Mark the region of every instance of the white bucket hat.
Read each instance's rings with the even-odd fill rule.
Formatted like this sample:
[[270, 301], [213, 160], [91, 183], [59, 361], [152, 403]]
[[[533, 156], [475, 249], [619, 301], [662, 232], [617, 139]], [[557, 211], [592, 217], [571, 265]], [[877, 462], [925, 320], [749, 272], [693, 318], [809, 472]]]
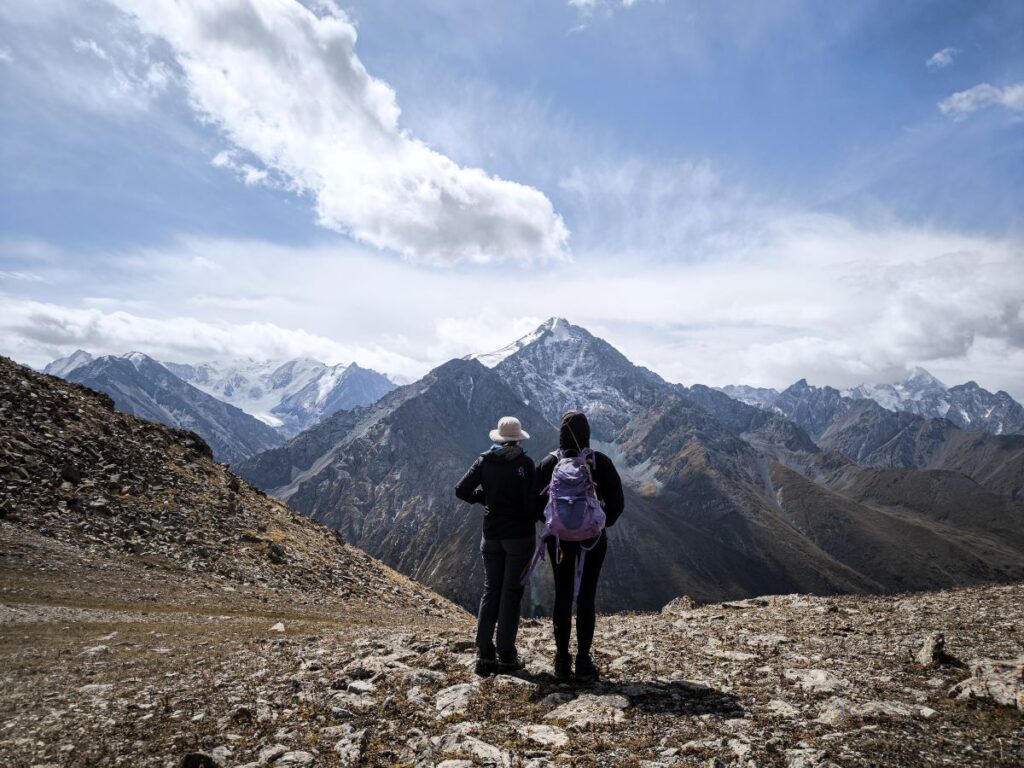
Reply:
[[516, 417], [507, 416], [501, 418], [496, 429], [490, 431], [489, 436], [492, 441], [496, 443], [516, 442], [529, 439], [530, 435], [522, 429], [520, 421]]

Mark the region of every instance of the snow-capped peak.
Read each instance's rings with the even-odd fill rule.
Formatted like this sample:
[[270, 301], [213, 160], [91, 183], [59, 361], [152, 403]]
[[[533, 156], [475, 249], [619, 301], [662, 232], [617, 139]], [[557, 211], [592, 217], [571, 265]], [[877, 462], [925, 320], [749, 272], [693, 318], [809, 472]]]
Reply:
[[44, 367], [43, 372], [50, 375], [61, 377], [66, 376], [74, 370], [93, 361], [95, 359], [93, 355], [83, 349], [78, 349], [70, 355], [55, 360]]
[[474, 359], [491, 368], [495, 367], [505, 359], [526, 347], [538, 342], [551, 343], [563, 342], [576, 338], [583, 338], [586, 332], [562, 318], [552, 317], [543, 323], [535, 330], [515, 341], [495, 351], [468, 355], [465, 359]]
[[140, 367], [153, 359], [143, 353], [136, 351], [134, 351], [121, 356], [123, 359], [129, 362], [138, 369]]
[[902, 383], [906, 388], [919, 390], [924, 389], [931, 389], [946, 390], [948, 387], [922, 367], [915, 366], [910, 369], [908, 376], [904, 379]]

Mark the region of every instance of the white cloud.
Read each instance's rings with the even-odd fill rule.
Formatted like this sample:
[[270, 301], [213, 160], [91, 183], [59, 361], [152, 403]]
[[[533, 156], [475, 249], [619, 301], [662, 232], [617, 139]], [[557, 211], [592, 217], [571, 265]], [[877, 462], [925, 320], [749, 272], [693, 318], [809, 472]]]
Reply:
[[951, 115], [955, 118], [961, 118], [980, 109], [998, 105], [1015, 112], [1024, 112], [1024, 83], [1011, 84], [1004, 87], [997, 87], [986, 83], [982, 83], [964, 91], [958, 92], [941, 101], [938, 105], [943, 114]]
[[507, 260], [525, 262], [561, 259], [567, 254], [568, 230], [546, 196], [536, 189], [489, 175], [481, 169], [460, 166], [402, 130], [395, 93], [386, 83], [369, 75], [356, 53], [356, 28], [340, 9], [320, 17], [293, 0], [112, 0], [131, 14], [145, 33], [165, 39], [173, 49], [196, 112], [217, 126], [232, 143], [315, 197], [320, 224], [382, 249], [391, 249], [417, 261], [434, 264]]
[[[0, 304], [0, 350], [38, 365], [80, 346], [93, 351], [128, 351], [136, 346], [169, 359], [200, 360], [218, 356], [272, 357], [306, 355], [338, 361], [351, 360], [392, 373], [417, 375], [453, 357], [499, 348], [551, 316], [565, 316], [609, 340], [634, 360], [677, 382], [786, 386], [798, 378], [844, 386], [896, 376], [909, 364], [921, 364], [955, 383], [969, 378], [1024, 399], [1024, 242], [787, 211], [782, 207], [750, 214], [749, 231], [736, 246], [714, 250], [715, 256], [687, 261], [630, 254], [619, 261], [583, 251], [576, 262], [531, 272], [504, 265], [443, 272], [349, 248], [281, 246], [249, 241], [187, 239], [167, 248], [121, 255], [83, 275], [66, 299], [29, 300], [6, 296]], [[77, 295], [109, 296], [102, 304], [79, 310]], [[114, 282], [119, 295], [100, 294]]]
[[953, 64], [954, 56], [960, 51], [950, 46], [936, 52], [926, 60], [925, 65], [927, 69], [934, 71], [947, 68]]
[[75, 308], [49, 303], [14, 299], [5, 301], [0, 309], [0, 329], [5, 341], [5, 352], [39, 365], [47, 355], [55, 357], [77, 348], [84, 348], [96, 354], [115, 354], [137, 350], [163, 360], [200, 360], [251, 357], [255, 359], [285, 359], [295, 357], [312, 357], [332, 363], [356, 361], [361, 365], [389, 372], [423, 371], [418, 363], [379, 347], [341, 344], [325, 337], [294, 329], [286, 329], [269, 322], [225, 323], [204, 322], [193, 317], [146, 317], [123, 311], [107, 311], [95, 308]]
[[5, 46], [0, 46], [0, 63], [13, 63], [14, 59], [13, 54], [10, 49]]

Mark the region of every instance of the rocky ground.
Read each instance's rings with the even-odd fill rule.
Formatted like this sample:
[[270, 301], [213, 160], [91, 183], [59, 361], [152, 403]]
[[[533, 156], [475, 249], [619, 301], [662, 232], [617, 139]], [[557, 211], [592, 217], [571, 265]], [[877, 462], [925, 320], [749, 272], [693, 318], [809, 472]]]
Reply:
[[[471, 617], [239, 481], [193, 436], [113, 413], [106, 399], [73, 386], [0, 362], [0, 766], [24, 766], [402, 766], [821, 766], [938, 765], [1018, 766], [1024, 763], [1024, 584], [884, 598], [783, 596], [697, 607], [680, 598], [659, 614], [602, 616], [595, 655], [605, 674], [602, 683], [586, 686], [556, 682], [548, 673], [553, 649], [547, 622], [525, 622], [519, 646], [529, 666], [521, 676], [478, 679], [472, 673]], [[973, 662], [978, 659], [1016, 660], [1007, 664]]]

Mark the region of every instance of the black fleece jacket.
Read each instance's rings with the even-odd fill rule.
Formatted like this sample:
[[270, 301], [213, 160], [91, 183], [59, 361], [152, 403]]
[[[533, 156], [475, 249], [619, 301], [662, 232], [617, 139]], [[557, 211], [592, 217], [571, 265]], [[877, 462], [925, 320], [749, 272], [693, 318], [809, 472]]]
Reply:
[[[594, 451], [593, 477], [596, 485], [597, 496], [604, 509], [606, 517], [606, 527], [612, 527], [624, 511], [624, 496], [621, 480], [612, 460], [606, 455], [600, 452]], [[559, 443], [562, 454], [570, 457], [578, 455], [579, 451], [590, 446], [590, 427], [585, 415], [579, 412], [569, 411], [563, 417], [560, 427]], [[556, 454], [549, 454], [537, 465], [536, 472], [537, 483], [534, 507], [541, 519], [548, 500], [546, 491], [559, 458]]]
[[488, 540], [499, 539], [523, 539], [535, 536], [535, 525], [538, 519], [533, 504], [535, 484], [535, 462], [517, 445], [488, 450], [479, 457], [455, 487], [455, 495], [461, 500], [471, 504], [483, 504], [486, 508], [483, 525], [483, 537]]

